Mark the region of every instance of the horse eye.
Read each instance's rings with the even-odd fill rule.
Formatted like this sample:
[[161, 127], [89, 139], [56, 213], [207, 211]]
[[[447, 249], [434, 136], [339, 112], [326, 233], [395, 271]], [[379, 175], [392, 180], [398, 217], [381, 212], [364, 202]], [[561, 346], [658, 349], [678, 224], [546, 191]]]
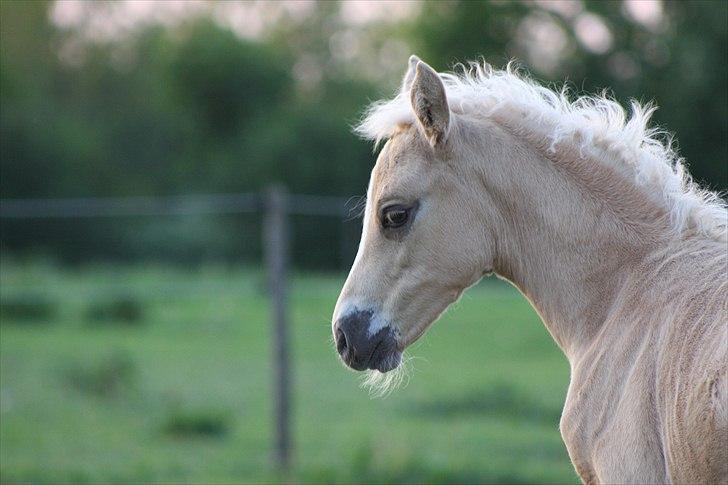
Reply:
[[395, 228], [403, 226], [408, 220], [409, 214], [408, 209], [402, 207], [398, 207], [394, 206], [396, 207], [387, 208], [383, 210], [382, 224], [384, 228]]

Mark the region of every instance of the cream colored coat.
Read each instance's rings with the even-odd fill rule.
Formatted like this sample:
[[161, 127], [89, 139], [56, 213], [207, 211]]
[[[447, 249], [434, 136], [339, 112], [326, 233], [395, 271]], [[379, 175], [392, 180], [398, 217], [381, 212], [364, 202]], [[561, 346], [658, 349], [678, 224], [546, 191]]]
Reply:
[[[509, 85], [501, 88], [502, 99], [489, 99], [492, 78], [505, 73], [481, 72], [474, 78], [439, 75], [413, 55], [400, 96], [387, 104], [375, 105], [360, 130], [369, 136], [389, 138], [371, 175], [361, 246], [335, 309], [335, 317], [352, 304], [374, 309], [377, 319], [396, 328], [402, 350], [415, 341], [466, 288], [492, 272], [512, 282], [529, 299], [571, 364], [571, 380], [559, 428], [577, 472], [585, 483], [724, 483], [728, 481], [728, 253], [724, 202], [682, 179], [679, 185], [672, 177], [682, 177], [677, 160], [648, 158], [673, 156], [668, 147], [657, 145], [646, 125], [649, 113], [636, 122], [644, 125], [632, 142], [618, 145], [619, 137], [629, 137], [631, 121], [595, 120], [589, 106], [564, 105], [559, 113], [551, 113], [527, 92], [533, 85], [516, 77], [499, 81], [528, 84], [519, 92]], [[398, 238], [383, 237], [378, 218], [379, 208], [392, 202], [418, 203], [420, 208], [410, 228]], [[556, 115], [582, 117], [572, 124], [558, 123]], [[463, 93], [468, 82], [474, 89], [469, 98]]]

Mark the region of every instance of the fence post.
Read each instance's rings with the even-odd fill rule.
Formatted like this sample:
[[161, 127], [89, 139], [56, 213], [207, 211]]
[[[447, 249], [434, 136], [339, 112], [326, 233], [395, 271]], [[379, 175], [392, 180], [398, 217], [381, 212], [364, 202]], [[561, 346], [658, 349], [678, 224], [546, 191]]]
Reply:
[[268, 188], [265, 195], [266, 214], [263, 238], [272, 318], [273, 364], [274, 371], [273, 388], [275, 443], [274, 457], [276, 465], [282, 472], [289, 468], [291, 451], [290, 436], [290, 375], [287, 316], [287, 279], [288, 245], [287, 194], [283, 186], [275, 185]]

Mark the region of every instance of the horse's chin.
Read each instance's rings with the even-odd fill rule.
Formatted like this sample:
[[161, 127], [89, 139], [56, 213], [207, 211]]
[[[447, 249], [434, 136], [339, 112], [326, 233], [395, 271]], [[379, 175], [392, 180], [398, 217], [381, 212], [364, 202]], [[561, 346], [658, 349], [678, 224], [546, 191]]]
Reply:
[[387, 373], [396, 369], [399, 367], [402, 361], [402, 352], [398, 350], [394, 350], [386, 353], [381, 353], [372, 357], [368, 362], [364, 364], [354, 361], [343, 356], [342, 357], [343, 362], [351, 369], [357, 371], [377, 371], [382, 374]]
[[386, 373], [394, 370], [399, 367], [402, 361], [402, 352], [398, 350], [385, 356], [372, 367], [371, 370], [376, 370], [382, 373]]

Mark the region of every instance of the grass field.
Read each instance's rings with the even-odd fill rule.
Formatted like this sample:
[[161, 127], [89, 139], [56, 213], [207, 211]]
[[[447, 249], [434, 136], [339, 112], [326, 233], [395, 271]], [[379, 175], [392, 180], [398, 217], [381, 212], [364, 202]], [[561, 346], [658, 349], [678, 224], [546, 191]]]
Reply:
[[0, 330], [0, 476], [2, 483], [229, 483], [234, 482], [485, 483], [577, 483], [558, 431], [558, 421], [568, 382], [568, 364], [524, 298], [503, 282], [489, 280], [470, 290], [410, 351], [413, 367], [408, 384], [385, 398], [373, 399], [360, 387], [361, 377], [340, 365], [331, 344], [329, 319], [344, 276], [298, 275], [293, 278], [291, 303], [294, 386], [294, 467], [288, 476], [278, 476], [271, 465], [270, 331], [261, 275], [257, 271], [209, 267], [190, 272], [165, 268], [99, 267], [73, 271], [4, 262], [0, 275], [2, 310]]

